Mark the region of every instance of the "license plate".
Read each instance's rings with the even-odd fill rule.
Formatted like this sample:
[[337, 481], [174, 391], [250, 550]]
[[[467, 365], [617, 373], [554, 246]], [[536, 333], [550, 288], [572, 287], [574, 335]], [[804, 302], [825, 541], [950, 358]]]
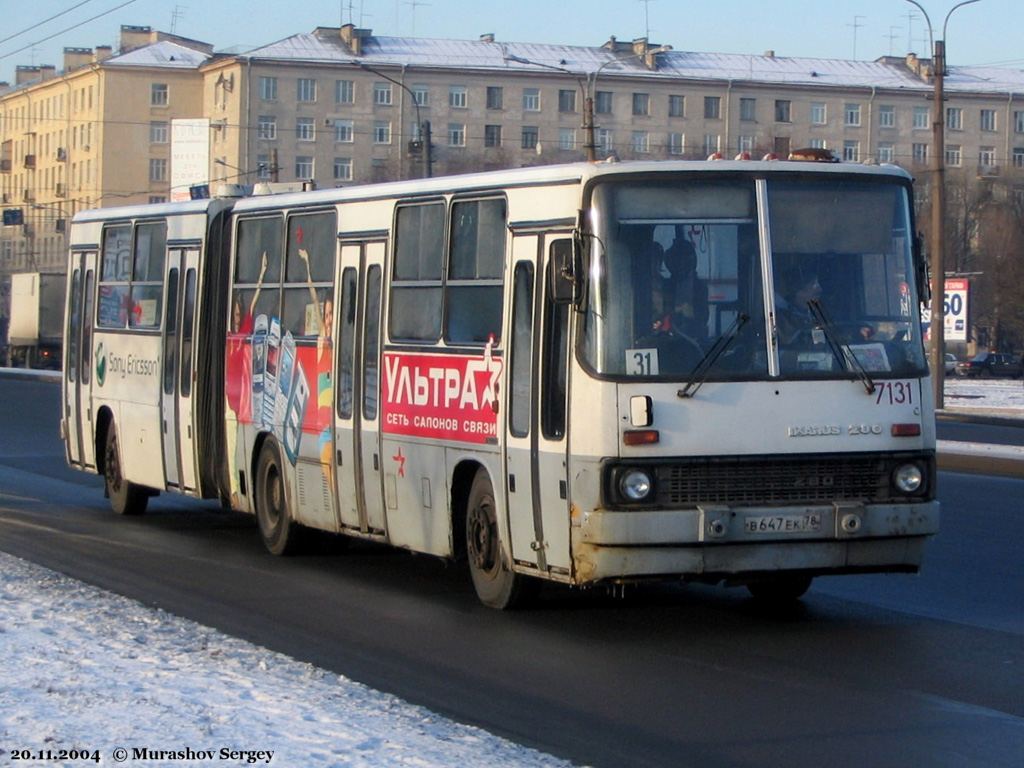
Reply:
[[761, 516], [748, 517], [744, 522], [744, 532], [753, 534], [768, 533], [779, 533], [783, 534], [794, 533], [816, 532], [821, 530], [821, 513], [807, 513], [805, 514]]

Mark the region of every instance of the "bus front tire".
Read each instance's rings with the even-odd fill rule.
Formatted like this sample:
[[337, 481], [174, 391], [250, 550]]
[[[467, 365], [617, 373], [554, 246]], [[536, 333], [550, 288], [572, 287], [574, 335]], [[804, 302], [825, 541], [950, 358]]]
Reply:
[[289, 513], [280, 457], [276, 444], [269, 439], [262, 448], [257, 466], [256, 477], [256, 515], [261, 538], [268, 551], [275, 555], [286, 555], [295, 553], [299, 547], [299, 527], [292, 519]]
[[483, 470], [477, 472], [471, 487], [466, 508], [466, 552], [471, 576], [477, 596], [484, 605], [500, 610], [521, 607], [529, 602], [536, 594], [539, 584], [537, 580], [517, 574], [511, 569], [502, 553], [494, 496], [491, 481]]
[[140, 515], [145, 511], [148, 503], [149, 493], [144, 488], [126, 480], [123, 475], [116, 429], [112, 422], [107, 432], [104, 456], [104, 468], [105, 490], [114, 512], [121, 515]]

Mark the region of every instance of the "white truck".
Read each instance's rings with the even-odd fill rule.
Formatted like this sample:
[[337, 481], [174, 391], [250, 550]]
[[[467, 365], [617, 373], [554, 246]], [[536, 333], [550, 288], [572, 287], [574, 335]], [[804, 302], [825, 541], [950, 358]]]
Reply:
[[51, 274], [32, 272], [11, 274], [11, 311], [8, 331], [7, 348], [8, 365], [16, 365], [31, 368], [61, 369], [63, 314], [66, 286], [66, 276], [62, 274]]

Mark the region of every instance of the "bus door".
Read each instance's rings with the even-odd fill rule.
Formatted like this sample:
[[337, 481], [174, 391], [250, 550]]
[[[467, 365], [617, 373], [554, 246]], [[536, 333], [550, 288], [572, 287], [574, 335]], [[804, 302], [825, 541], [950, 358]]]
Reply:
[[363, 244], [342, 244], [336, 283], [338, 292], [335, 303], [338, 316], [335, 419], [335, 458], [339, 521], [342, 527], [368, 532], [386, 532], [381, 474], [379, 419], [379, 372], [381, 345], [381, 310], [382, 276], [385, 245], [382, 241]]
[[68, 307], [65, 332], [66, 346], [64, 370], [64, 415], [67, 458], [70, 464], [83, 469], [95, 467], [95, 448], [92, 438], [91, 379], [93, 306], [95, 287], [96, 251], [89, 251], [72, 254], [72, 272], [68, 290]]
[[547, 277], [550, 259], [560, 260], [562, 247], [572, 248], [569, 237], [518, 235], [513, 241], [512, 312], [510, 320], [508, 378], [505, 389], [507, 406], [506, 473], [507, 504], [513, 560], [533, 564], [542, 570], [556, 569], [567, 572], [570, 566], [568, 480], [566, 433], [566, 415], [569, 306], [554, 304]]
[[194, 432], [192, 420], [193, 345], [197, 281], [198, 248], [170, 248], [166, 262], [163, 334], [162, 338], [161, 405], [161, 422], [165, 476], [167, 485], [185, 491], [195, 490], [196, 474], [194, 459]]

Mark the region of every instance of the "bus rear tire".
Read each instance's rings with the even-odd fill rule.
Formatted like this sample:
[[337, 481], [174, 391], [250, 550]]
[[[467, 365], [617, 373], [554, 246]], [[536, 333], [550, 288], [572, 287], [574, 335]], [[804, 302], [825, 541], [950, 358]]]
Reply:
[[466, 506], [466, 552], [470, 573], [477, 596], [484, 605], [500, 610], [504, 610], [524, 606], [534, 598], [540, 586], [540, 581], [514, 573], [506, 561], [502, 551], [492, 484], [486, 472], [479, 470], [473, 481]]
[[104, 456], [104, 467], [105, 491], [114, 512], [121, 515], [139, 515], [145, 512], [148, 502], [149, 494], [146, 489], [125, 479], [123, 475], [116, 430], [115, 426], [111, 423], [107, 432]]
[[811, 576], [796, 574], [788, 574], [770, 577], [746, 584], [746, 586], [751, 595], [758, 601], [766, 604], [781, 605], [793, 603], [800, 599], [808, 590], [813, 580]]
[[298, 551], [300, 534], [299, 527], [292, 519], [289, 512], [279, 452], [274, 441], [270, 439], [263, 445], [258, 461], [256, 475], [256, 516], [262, 541], [269, 552], [278, 556], [293, 554]]

